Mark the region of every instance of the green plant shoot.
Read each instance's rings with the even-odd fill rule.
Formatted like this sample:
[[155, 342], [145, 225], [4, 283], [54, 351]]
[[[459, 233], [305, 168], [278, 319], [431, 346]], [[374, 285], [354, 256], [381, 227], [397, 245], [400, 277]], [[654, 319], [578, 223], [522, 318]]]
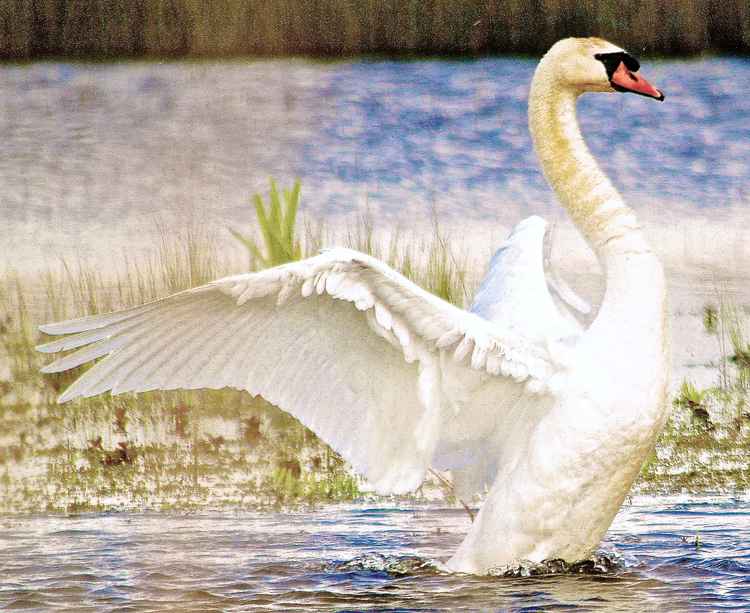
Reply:
[[233, 236], [245, 246], [250, 256], [250, 267], [254, 269], [271, 267], [300, 259], [302, 254], [300, 241], [295, 237], [296, 218], [299, 205], [301, 184], [298, 179], [290, 190], [284, 190], [280, 196], [275, 180], [271, 179], [268, 204], [266, 205], [261, 194], [254, 194], [253, 199], [256, 215], [262, 238], [262, 246], [255, 239], [230, 228]]

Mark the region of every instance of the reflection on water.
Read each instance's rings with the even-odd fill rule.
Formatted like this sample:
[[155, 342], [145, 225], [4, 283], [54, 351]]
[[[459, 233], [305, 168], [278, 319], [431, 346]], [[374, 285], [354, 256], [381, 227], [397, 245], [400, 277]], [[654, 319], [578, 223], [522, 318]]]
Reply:
[[[526, 98], [534, 60], [495, 58], [472, 61], [350, 61], [331, 64], [294, 61], [86, 64], [42, 63], [0, 67], [0, 204], [5, 231], [0, 239], [0, 250], [15, 267], [32, 267], [58, 253], [90, 255], [130, 252], [142, 246], [156, 211], [186, 210], [221, 227], [249, 222], [248, 195], [264, 188], [270, 175], [287, 184], [294, 177], [302, 178], [305, 209], [330, 220], [368, 206], [382, 226], [427, 218], [433, 205], [450, 224], [506, 224], [500, 234], [526, 214], [554, 211], [553, 200], [534, 159], [526, 126]], [[637, 96], [586, 96], [582, 102], [582, 123], [593, 150], [628, 199], [664, 226], [710, 208], [715, 219], [726, 208], [746, 205], [750, 152], [750, 100], [743, 89], [750, 75], [748, 59], [716, 58], [698, 61], [645, 62], [645, 71], [668, 95], [663, 105]], [[688, 237], [692, 243], [706, 241], [701, 225]]]
[[[738, 610], [750, 607], [750, 544], [745, 536], [750, 517], [748, 500], [706, 499], [690, 502], [644, 499], [622, 508], [602, 547], [622, 558], [620, 568], [604, 574], [485, 578], [442, 574], [428, 562], [445, 559], [459, 542], [468, 522], [463, 511], [428, 508], [369, 508], [357, 506], [288, 513], [240, 513], [169, 515], [128, 513], [64, 517], [0, 517], [0, 606], [52, 610], [100, 610], [105, 607], [122, 607], [130, 611], [190, 609], [209, 610], [359, 610], [372, 607], [407, 610], [537, 609], [543, 607], [612, 611], [622, 610], [711, 611], [724, 608]], [[387, 572], [386, 567], [401, 560], [403, 572]]]

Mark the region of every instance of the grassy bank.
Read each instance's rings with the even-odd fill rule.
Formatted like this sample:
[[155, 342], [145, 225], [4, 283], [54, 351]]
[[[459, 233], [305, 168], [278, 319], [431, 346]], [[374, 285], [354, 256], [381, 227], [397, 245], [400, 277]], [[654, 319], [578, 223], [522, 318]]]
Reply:
[[744, 0], [642, 0], [625, 3], [614, 0], [472, 0], [461, 2], [450, 0], [311, 0], [303, 2], [296, 0], [135, 0], [131, 2], [104, 0], [8, 0], [0, 4], [0, 58], [26, 59], [46, 56], [101, 57], [274, 55], [295, 54], [330, 56], [379, 53], [394, 54], [444, 54], [541, 53], [559, 38], [574, 35], [601, 35], [637, 51], [652, 54], [688, 54], [708, 51], [747, 53], [750, 49], [750, 5]]
[[[380, 257], [429, 290], [461, 306], [472, 296], [479, 271], [470, 271], [466, 259], [453, 252], [437, 223], [431, 236], [416, 238], [395, 232], [383, 241], [366, 217], [338, 237], [313, 224], [295, 224], [297, 191], [256, 200], [259, 229], [234, 229], [234, 235], [248, 245], [249, 263], [238, 268], [220, 259], [221, 236], [231, 242], [229, 233], [215, 234], [203, 228], [187, 228], [176, 234], [163, 233], [149, 260], [123, 262], [119, 270], [105, 275], [83, 265], [57, 264], [33, 281], [8, 271], [0, 276], [0, 511], [74, 511], [123, 507], [180, 508], [239, 506], [269, 507], [350, 500], [363, 496], [363, 484], [330, 449], [301, 424], [264, 400], [235, 390], [148, 393], [113, 397], [104, 395], [59, 406], [54, 400], [86, 367], [54, 375], [43, 375], [38, 371], [48, 358], [33, 349], [42, 339], [36, 328], [39, 323], [116, 309], [140, 303], [235, 272], [311, 254], [325, 244], [343, 244]], [[639, 493], [747, 489], [750, 485], [750, 414], [748, 406], [750, 355], [744, 334], [745, 313], [724, 304], [706, 307], [706, 333], [716, 335], [719, 358], [716, 387], [700, 391], [686, 383], [675, 401], [675, 410], [652, 458], [648, 461], [635, 488]], [[441, 484], [433, 479], [417, 496], [441, 496]]]

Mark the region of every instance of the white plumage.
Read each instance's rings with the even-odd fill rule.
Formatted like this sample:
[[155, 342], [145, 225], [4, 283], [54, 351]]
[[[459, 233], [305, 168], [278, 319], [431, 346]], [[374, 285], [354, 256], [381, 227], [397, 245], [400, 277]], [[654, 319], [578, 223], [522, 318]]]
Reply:
[[467, 495], [491, 485], [485, 504], [462, 545], [447, 565], [456, 571], [481, 572], [499, 564], [556, 557], [573, 560], [591, 553], [612, 520], [663, 422], [667, 376], [664, 277], [633, 216], [586, 150], [575, 121], [575, 99], [583, 90], [612, 91], [607, 60], [623, 51], [599, 39], [568, 39], [555, 45], [538, 67], [531, 92], [530, 125], [545, 174], [605, 266], [608, 290], [593, 326], [586, 330], [556, 300], [584, 313], [590, 308], [552, 273], [546, 259], [547, 223], [535, 216], [520, 223], [494, 257], [470, 311], [461, 310], [427, 292], [376, 259], [349, 249], [332, 249], [317, 256], [256, 273], [232, 276], [135, 308], [40, 327], [48, 335], [69, 335], [38, 347], [41, 352], [76, 350], [45, 367], [44, 372], [59, 372], [102, 357], [60, 397], [60, 402], [110, 391], [114, 394], [158, 389], [235, 387], [261, 396], [290, 413], [328, 442], [381, 493], [403, 493], [419, 487], [429, 466], [452, 470], [458, 492]]

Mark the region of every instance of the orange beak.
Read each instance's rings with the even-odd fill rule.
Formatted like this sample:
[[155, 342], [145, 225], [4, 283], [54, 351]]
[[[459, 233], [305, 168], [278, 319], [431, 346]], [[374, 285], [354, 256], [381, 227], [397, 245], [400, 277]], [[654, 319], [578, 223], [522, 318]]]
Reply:
[[628, 69], [622, 61], [612, 75], [610, 81], [613, 87], [618, 91], [630, 92], [645, 96], [654, 98], [660, 101], [664, 101], [664, 95], [637, 72], [633, 72]]

